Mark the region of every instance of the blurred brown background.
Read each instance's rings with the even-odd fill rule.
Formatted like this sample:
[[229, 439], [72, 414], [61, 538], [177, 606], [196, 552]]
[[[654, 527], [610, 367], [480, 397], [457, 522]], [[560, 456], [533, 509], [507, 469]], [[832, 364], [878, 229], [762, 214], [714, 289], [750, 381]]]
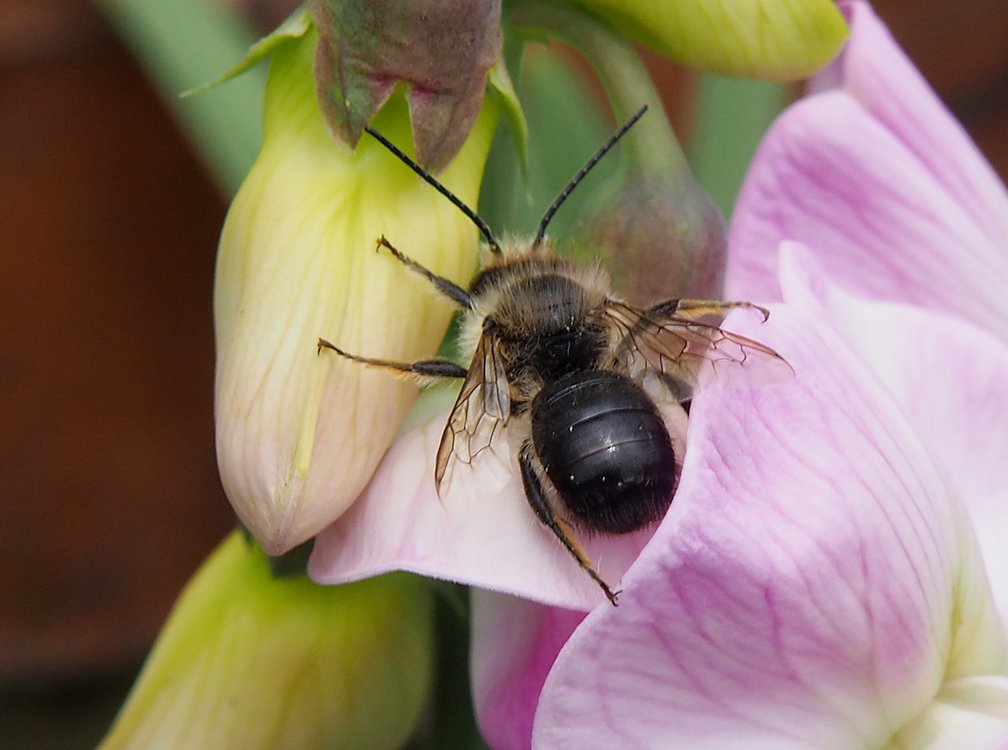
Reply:
[[[100, 739], [180, 587], [233, 522], [218, 482], [213, 454], [211, 289], [215, 246], [226, 203], [123, 45], [85, 0], [3, 0], [0, 10], [0, 359], [0, 485], [0, 748], [89, 747]], [[1008, 175], [1008, 4], [1001, 0], [920, 3], [916, 0], [876, 2], [895, 35], [968, 128], [1004, 178]]]

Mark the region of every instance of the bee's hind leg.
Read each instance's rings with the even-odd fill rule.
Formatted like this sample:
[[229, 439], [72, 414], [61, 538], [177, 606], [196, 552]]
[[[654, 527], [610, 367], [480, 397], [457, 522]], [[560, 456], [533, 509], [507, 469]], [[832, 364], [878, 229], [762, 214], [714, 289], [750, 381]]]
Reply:
[[618, 591], [614, 593], [594, 568], [591, 562], [572, 536], [570, 531], [561, 519], [557, 518], [546, 499], [542, 483], [535, 469], [535, 459], [530, 441], [526, 441], [520, 450], [519, 461], [526, 498], [537, 517], [559, 540], [580, 565], [601, 588], [613, 606], [617, 606]]

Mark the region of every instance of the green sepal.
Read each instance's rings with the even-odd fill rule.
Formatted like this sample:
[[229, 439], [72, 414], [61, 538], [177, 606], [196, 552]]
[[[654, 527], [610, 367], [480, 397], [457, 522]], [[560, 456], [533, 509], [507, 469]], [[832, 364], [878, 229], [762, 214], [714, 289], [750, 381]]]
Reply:
[[504, 61], [502, 58], [490, 70], [488, 76], [488, 89], [499, 97], [503, 106], [503, 113], [512, 131], [513, 139], [523, 175], [527, 172], [528, 156], [528, 139], [529, 135], [528, 126], [525, 114]]
[[179, 97], [186, 98], [203, 93], [240, 75], [266, 59], [278, 46], [290, 40], [302, 37], [311, 27], [313, 22], [307, 10], [302, 7], [293, 13], [272, 32], [261, 38], [250, 47], [244, 58], [226, 72], [213, 80], [182, 92]]

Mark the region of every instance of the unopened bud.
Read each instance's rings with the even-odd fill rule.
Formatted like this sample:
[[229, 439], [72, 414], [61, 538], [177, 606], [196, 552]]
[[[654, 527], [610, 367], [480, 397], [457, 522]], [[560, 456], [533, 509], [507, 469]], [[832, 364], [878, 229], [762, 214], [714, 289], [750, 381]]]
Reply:
[[401, 82], [406, 87], [418, 163], [433, 171], [440, 171], [460, 149], [482, 106], [489, 71], [500, 57], [502, 42], [500, 0], [411, 0], [310, 0], [308, 6], [321, 34], [315, 65], [318, 94], [326, 121], [335, 134], [349, 144], [356, 144], [367, 124]]

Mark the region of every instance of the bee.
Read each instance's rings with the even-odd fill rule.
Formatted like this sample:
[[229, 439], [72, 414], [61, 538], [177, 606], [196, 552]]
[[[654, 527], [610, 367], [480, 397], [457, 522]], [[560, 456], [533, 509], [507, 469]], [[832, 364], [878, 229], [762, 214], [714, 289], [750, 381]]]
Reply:
[[440, 359], [403, 363], [352, 354], [321, 338], [317, 350], [330, 350], [352, 361], [425, 380], [456, 378], [463, 382], [437, 450], [434, 479], [438, 493], [453, 462], [469, 464], [506, 429], [514, 450], [525, 496], [533, 513], [616, 606], [618, 594], [602, 579], [578, 543], [574, 533], [622, 535], [660, 521], [670, 505], [678, 482], [677, 455], [656, 401], [688, 402], [695, 387], [724, 372], [768, 369], [771, 379], [790, 368], [780, 355], [764, 345], [703, 321], [736, 308], [751, 308], [767, 319], [769, 311], [747, 302], [670, 299], [641, 310], [616, 298], [604, 269], [559, 257], [545, 233], [551, 218], [573, 189], [646, 111], [646, 106], [620, 127], [569, 182], [546, 211], [532, 240], [499, 244], [485, 221], [382, 135], [367, 126], [366, 131], [468, 216], [486, 239], [481, 268], [466, 289], [426, 269], [381, 236], [377, 245], [458, 305], [463, 313], [462, 339], [472, 356], [468, 368]]

